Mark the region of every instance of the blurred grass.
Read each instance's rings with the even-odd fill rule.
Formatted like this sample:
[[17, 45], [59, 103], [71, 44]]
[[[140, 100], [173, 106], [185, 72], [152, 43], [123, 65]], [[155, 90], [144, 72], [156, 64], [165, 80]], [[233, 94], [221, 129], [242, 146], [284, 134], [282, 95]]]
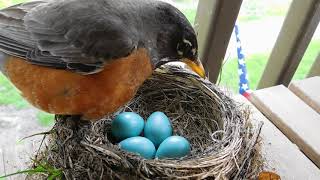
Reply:
[[53, 126], [54, 124], [54, 116], [55, 115], [51, 114], [41, 111], [40, 110], [37, 114], [38, 123], [42, 126], [46, 127]]
[[[246, 60], [246, 64], [249, 77], [249, 84], [251, 89], [255, 89], [263, 72], [265, 66], [267, 61], [268, 55], [269, 54], [254, 54], [252, 55], [247, 57]], [[219, 84], [224, 86], [236, 93], [238, 92], [239, 85], [238, 69], [238, 65], [237, 58], [231, 58], [233, 59], [227, 60], [223, 66], [223, 68], [220, 76], [221, 80]]]
[[8, 7], [9, 6], [20, 3], [25, 2], [32, 1], [30, 0], [0, 0], [0, 8]]
[[318, 54], [319, 52], [320, 54], [320, 39], [315, 39], [313, 40], [312, 40], [308, 47], [300, 64], [299, 65], [297, 70], [293, 78], [295, 80], [300, 80], [305, 78], [315, 60]]
[[18, 91], [9, 81], [0, 71], [0, 104], [5, 105], [13, 105], [18, 108], [24, 108], [29, 106], [29, 104], [23, 99]]
[[[253, 54], [247, 57], [246, 58], [246, 64], [249, 77], [250, 89], [255, 90], [258, 84], [264, 70], [266, 64], [269, 57], [269, 53], [263, 53], [259, 54]], [[320, 43], [320, 39], [313, 39], [310, 43], [300, 64], [299, 65], [297, 70], [292, 80], [300, 80], [305, 78], [311, 67], [315, 59], [319, 52]], [[226, 61], [222, 69], [220, 85], [227, 87], [233, 91], [233, 92], [237, 93], [239, 88], [238, 83], [239, 83], [237, 58], [233, 58]]]
[[276, 0], [270, 0], [266, 1], [258, 0], [244, 0], [240, 11], [239, 14], [238, 21], [243, 22], [248, 22], [252, 21], [263, 20], [264, 18], [268, 18], [278, 16], [283, 17], [285, 16], [290, 4], [292, 0], [280, 0], [282, 1]]
[[[31, 106], [26, 100], [22, 98], [21, 94], [19, 92], [10, 82], [0, 71], [0, 105], [12, 105], [16, 107], [18, 109], [26, 108]], [[37, 113], [37, 118], [40, 125], [45, 126], [49, 126], [53, 125], [54, 119], [54, 115], [43, 112], [39, 110]]]
[[196, 14], [196, 9], [181, 9], [181, 11], [187, 18], [192, 25], [194, 25]]

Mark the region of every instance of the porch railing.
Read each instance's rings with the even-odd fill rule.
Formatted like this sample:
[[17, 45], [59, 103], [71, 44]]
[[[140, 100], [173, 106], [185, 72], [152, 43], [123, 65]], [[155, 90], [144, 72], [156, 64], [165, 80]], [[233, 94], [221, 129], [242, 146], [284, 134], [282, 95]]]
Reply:
[[[261, 79], [257, 88], [263, 88], [281, 84], [288, 86], [304, 54], [319, 23], [320, 17], [320, 0], [293, 0], [285, 19], [283, 25], [273, 49]], [[199, 0], [199, 3], [195, 23], [195, 27], [199, 40], [199, 53], [205, 67], [208, 72], [208, 77], [212, 82], [216, 82], [218, 78], [226, 51], [242, 2], [242, 0]], [[309, 72], [309, 76], [320, 75], [320, 54]]]

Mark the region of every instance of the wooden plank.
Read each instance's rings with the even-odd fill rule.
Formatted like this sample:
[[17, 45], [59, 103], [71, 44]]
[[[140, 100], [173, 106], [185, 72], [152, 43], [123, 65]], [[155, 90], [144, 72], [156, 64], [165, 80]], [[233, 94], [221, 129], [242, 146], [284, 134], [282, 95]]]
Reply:
[[261, 153], [264, 163], [263, 169], [266, 171], [271, 171], [276, 173], [280, 175], [283, 180], [292, 180], [294, 179], [298, 180], [307, 179], [311, 180], [320, 179], [320, 171], [315, 164], [311, 161], [298, 149], [296, 145], [289, 140], [279, 129], [275, 126], [260, 112], [246, 99], [242, 96], [239, 95], [234, 98], [237, 102], [250, 107], [252, 124], [256, 124], [261, 121], [264, 123], [262, 127], [260, 137]]
[[281, 84], [288, 86], [296, 70], [313, 35], [316, 29], [320, 19], [320, 0], [293, 0], [278, 37], [275, 45], [269, 58], [268, 62], [258, 86], [258, 90], [259, 89]]
[[317, 77], [314, 77], [302, 80], [292, 82], [289, 86], [289, 89], [297, 96], [301, 99], [307, 104], [320, 114], [320, 76], [315, 76]]
[[199, 37], [199, 49], [200, 57], [206, 70], [207, 70], [210, 81], [215, 82], [217, 81], [222, 65], [222, 64], [226, 51], [234, 26], [237, 17], [241, 6], [242, 0], [219, 0], [221, 1], [213, 0], [201, 0], [199, 2], [197, 14], [195, 24], [195, 29]]
[[320, 76], [320, 53], [319, 53], [309, 72], [308, 75], [308, 77], [319, 76]]
[[282, 85], [272, 87], [255, 91], [251, 94], [250, 99], [252, 103], [286, 135], [292, 142], [296, 144], [319, 168], [320, 166], [320, 142], [319, 137], [320, 133], [319, 129], [320, 125], [320, 115], [296, 96], [288, 89]]

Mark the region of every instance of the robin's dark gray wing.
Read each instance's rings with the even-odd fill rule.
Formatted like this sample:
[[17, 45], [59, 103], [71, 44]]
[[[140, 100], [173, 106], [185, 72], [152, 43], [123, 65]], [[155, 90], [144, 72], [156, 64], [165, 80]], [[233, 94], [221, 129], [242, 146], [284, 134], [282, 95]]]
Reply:
[[108, 60], [126, 56], [137, 47], [138, 43], [136, 29], [124, 20], [129, 18], [120, 14], [122, 13], [101, 5], [101, 1], [73, 0], [68, 1], [32, 2], [18, 5], [7, 8], [0, 11], [0, 50], [8, 54], [24, 58], [31, 62], [31, 63], [56, 68], [69, 69], [84, 73], [93, 73], [99, 71]]

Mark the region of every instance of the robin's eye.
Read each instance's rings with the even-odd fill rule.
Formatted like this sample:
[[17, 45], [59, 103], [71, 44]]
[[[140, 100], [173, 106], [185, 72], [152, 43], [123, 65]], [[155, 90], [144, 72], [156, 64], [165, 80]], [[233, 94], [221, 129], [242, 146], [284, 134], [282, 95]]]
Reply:
[[177, 52], [179, 56], [182, 56], [183, 55], [183, 51], [179, 42], [177, 45]]
[[195, 48], [192, 48], [192, 43], [189, 41], [185, 39], [184, 38], [182, 43], [178, 43], [177, 48], [177, 52], [179, 56], [181, 56], [185, 55], [190, 54], [190, 52], [194, 54], [195, 54]]

